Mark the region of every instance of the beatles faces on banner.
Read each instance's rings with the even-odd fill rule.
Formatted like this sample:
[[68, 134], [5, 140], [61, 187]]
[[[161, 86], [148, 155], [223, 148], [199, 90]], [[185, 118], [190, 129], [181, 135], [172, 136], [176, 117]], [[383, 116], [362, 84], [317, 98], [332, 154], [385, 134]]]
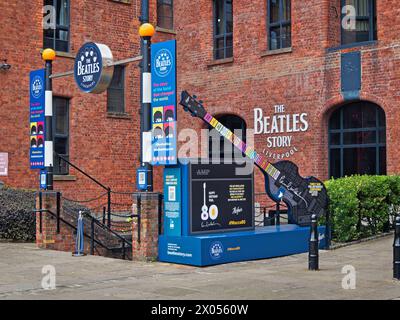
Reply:
[[152, 120], [153, 124], [153, 137], [157, 139], [167, 138], [171, 139], [174, 138], [175, 118], [174, 110], [174, 106], [168, 106], [164, 107], [159, 107], [153, 108], [153, 116]]

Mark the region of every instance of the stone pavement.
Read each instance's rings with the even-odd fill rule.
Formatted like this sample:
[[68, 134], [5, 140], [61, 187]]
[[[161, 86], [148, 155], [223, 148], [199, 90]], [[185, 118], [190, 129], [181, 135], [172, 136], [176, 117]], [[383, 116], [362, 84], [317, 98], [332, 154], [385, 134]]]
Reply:
[[[93, 256], [73, 257], [68, 253], [37, 249], [34, 244], [0, 243], [0, 299], [179, 299], [205, 299], [209, 300], [232, 299], [400, 299], [400, 282], [392, 280], [392, 248], [393, 236], [379, 239], [350, 246], [331, 251], [320, 251], [320, 271], [314, 272], [307, 270], [307, 254], [264, 260], [229, 264], [212, 267], [200, 268], [160, 263], [133, 262]], [[56, 270], [56, 290], [43, 290], [41, 286], [42, 278], [42, 269], [43, 265], [53, 265]], [[341, 273], [344, 265], [353, 265], [356, 270], [356, 290], [346, 290], [342, 289], [342, 280], [345, 275]]]

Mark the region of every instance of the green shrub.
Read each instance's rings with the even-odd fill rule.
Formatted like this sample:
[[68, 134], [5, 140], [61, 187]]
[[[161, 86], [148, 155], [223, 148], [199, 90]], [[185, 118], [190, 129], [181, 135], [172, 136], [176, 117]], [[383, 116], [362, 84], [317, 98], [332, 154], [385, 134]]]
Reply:
[[333, 239], [341, 242], [345, 242], [355, 240], [384, 232], [389, 230], [390, 222], [392, 220], [393, 212], [397, 212], [400, 205], [400, 177], [396, 176], [361, 176], [357, 175], [338, 179], [331, 179], [325, 183], [330, 200], [329, 209], [331, 216]]
[[4, 239], [18, 241], [34, 241], [36, 237], [36, 223], [35, 214], [32, 212], [35, 205], [35, 195], [33, 191], [29, 191], [12, 189], [0, 189], [0, 239]]

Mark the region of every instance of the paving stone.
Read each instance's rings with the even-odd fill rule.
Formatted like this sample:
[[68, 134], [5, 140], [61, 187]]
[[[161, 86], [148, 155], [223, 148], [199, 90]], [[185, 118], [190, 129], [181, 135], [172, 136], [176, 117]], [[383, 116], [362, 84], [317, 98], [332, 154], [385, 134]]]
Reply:
[[[0, 299], [183, 299], [209, 299], [214, 300], [231, 299], [235, 300], [258, 299], [400, 299], [400, 281], [392, 280], [392, 247], [393, 239], [391, 236], [334, 250], [320, 252], [320, 271], [308, 271], [307, 254], [271, 259], [228, 264], [204, 268], [153, 262], [149, 263], [118, 260], [96, 256], [72, 257], [70, 253], [37, 249], [34, 244], [0, 243]], [[53, 265], [56, 270], [57, 286], [55, 290], [43, 290], [41, 286], [43, 265]], [[356, 290], [343, 290], [341, 281], [345, 275], [341, 272], [344, 265], [353, 265], [356, 270]]]

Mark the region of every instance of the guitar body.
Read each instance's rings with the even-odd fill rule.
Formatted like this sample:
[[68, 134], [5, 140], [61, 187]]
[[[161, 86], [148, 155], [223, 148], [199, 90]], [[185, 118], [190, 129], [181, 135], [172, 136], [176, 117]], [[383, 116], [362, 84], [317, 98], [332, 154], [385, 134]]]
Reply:
[[275, 181], [271, 176], [264, 172], [266, 192], [272, 200], [277, 201], [282, 200], [288, 207], [288, 213], [290, 222], [297, 224], [301, 226], [306, 226], [310, 225], [311, 219], [311, 215], [315, 213], [318, 217], [325, 216], [328, 204], [328, 197], [326, 189], [323, 183], [314, 177], [308, 177], [304, 178], [299, 175], [297, 165], [290, 161], [280, 161], [272, 165], [281, 172], [279, 176]]

